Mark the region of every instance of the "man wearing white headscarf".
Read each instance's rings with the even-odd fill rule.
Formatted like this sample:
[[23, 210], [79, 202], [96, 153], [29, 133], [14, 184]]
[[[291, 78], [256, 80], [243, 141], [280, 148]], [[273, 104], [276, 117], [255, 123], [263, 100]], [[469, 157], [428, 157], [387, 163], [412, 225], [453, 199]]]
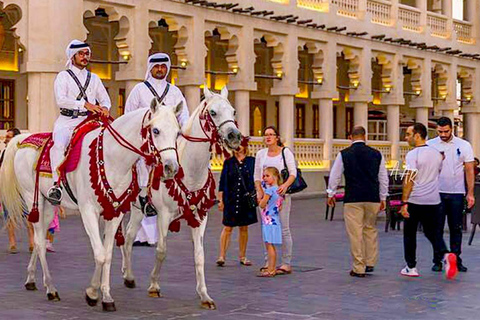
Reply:
[[[176, 117], [181, 127], [188, 121], [189, 113], [186, 101], [182, 93], [179, 88], [167, 82], [167, 77], [170, 71], [171, 63], [169, 55], [164, 53], [156, 53], [148, 57], [148, 65], [145, 77], [145, 81], [136, 85], [132, 90], [127, 99], [125, 106], [125, 113], [131, 112], [138, 109], [149, 108], [153, 98], [157, 98], [162, 103], [167, 106], [178, 105], [181, 101], [183, 104], [183, 111]], [[148, 177], [149, 171], [142, 158], [137, 164], [138, 179], [140, 186], [144, 191], [148, 184]], [[150, 205], [146, 196], [140, 196], [140, 202], [142, 206], [142, 211], [148, 216], [157, 215], [154, 207]], [[143, 190], [141, 195], [146, 194]]]
[[59, 184], [58, 167], [64, 159], [64, 153], [69, 142], [73, 131], [76, 126], [86, 119], [87, 112], [94, 113], [98, 113], [108, 116], [111, 103], [109, 96], [99, 77], [86, 69], [89, 63], [91, 54], [91, 50], [88, 44], [78, 40], [73, 40], [69, 44], [66, 50], [67, 61], [66, 64], [66, 70], [60, 72], [57, 76], [54, 83], [54, 88], [56, 103], [59, 108], [60, 114], [54, 125], [53, 134], [54, 145], [51, 150], [50, 156], [54, 185], [48, 192], [47, 198], [52, 204], [56, 205], [60, 204], [62, 197], [62, 192]]

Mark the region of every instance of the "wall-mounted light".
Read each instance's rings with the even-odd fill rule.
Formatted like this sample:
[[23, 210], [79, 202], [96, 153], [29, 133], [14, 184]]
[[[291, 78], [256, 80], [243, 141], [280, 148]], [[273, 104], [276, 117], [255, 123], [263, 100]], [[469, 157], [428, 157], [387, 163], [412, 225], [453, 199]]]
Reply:
[[239, 69], [237, 68], [239, 67], [233, 67], [232, 70], [233, 73], [237, 74]]
[[413, 92], [404, 92], [404, 95], [411, 96], [417, 96], [417, 97], [421, 95], [422, 91], [421, 90], [417, 90]]
[[319, 84], [323, 84], [323, 78], [319, 77], [318, 79], [317, 77], [317, 83]]
[[180, 66], [183, 68], [187, 68], [186, 67], [188, 64], [189, 63], [185, 60], [183, 60], [180, 62]]
[[468, 97], [462, 99], [458, 99], [456, 100], [462, 103], [468, 104], [472, 101], [472, 97], [471, 96], [466, 96]]
[[125, 51], [121, 53], [121, 55], [123, 59], [123, 60], [128, 61], [129, 61], [131, 57], [130, 52], [126, 51]]
[[283, 73], [284, 72], [280, 71], [276, 73], [276, 75], [278, 78], [282, 78], [283, 77]]
[[20, 46], [18, 49], [19, 54], [20, 53], [24, 52], [23, 51], [23, 50]]

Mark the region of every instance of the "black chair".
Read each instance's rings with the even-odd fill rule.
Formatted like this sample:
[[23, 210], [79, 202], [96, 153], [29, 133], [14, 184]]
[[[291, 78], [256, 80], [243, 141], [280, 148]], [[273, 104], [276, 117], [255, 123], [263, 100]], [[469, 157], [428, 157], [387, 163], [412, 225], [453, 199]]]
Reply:
[[[334, 197], [337, 203], [338, 202], [343, 202], [344, 200], [345, 193], [344, 188], [344, 186], [338, 186], [337, 188], [337, 192]], [[328, 220], [328, 216], [330, 208], [328, 205], [327, 203], [326, 205], [326, 209], [325, 220]], [[329, 176], [324, 176], [324, 178], [326, 189], [328, 188], [329, 178]], [[336, 206], [332, 207], [331, 206], [331, 210], [330, 221], [334, 220], [333, 219], [335, 207]], [[327, 196], [327, 202], [328, 200], [328, 194]]]

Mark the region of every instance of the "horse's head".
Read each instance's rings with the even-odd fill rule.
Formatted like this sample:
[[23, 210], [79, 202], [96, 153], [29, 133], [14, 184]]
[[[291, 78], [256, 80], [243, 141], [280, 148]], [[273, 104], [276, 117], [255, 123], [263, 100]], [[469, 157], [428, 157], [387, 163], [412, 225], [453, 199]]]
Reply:
[[221, 90], [220, 95], [212, 93], [205, 85], [204, 90], [205, 102], [208, 107], [206, 111], [208, 113], [217, 129], [219, 135], [223, 142], [231, 149], [237, 149], [240, 145], [242, 138], [241, 133], [235, 123], [235, 110], [230, 103], [228, 99], [228, 90], [226, 86]]
[[148, 125], [153, 142], [163, 164], [163, 179], [172, 179], [179, 169], [176, 147], [176, 142], [180, 131], [180, 127], [177, 120], [177, 115], [182, 112], [183, 104], [182, 102], [175, 106], [167, 106], [162, 103], [161, 105], [155, 97], [151, 103], [150, 109], [152, 116]]

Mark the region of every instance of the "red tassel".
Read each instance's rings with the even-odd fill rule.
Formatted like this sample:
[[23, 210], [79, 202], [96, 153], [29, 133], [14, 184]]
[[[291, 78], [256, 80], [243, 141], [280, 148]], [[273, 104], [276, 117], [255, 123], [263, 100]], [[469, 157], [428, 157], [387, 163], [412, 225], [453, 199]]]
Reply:
[[171, 222], [169, 226], [169, 230], [172, 232], [178, 232], [180, 231], [180, 227], [181, 225], [179, 220], [175, 220]]
[[39, 212], [38, 207], [34, 206], [31, 211], [28, 217], [28, 221], [32, 223], [37, 223], [39, 220]]
[[119, 247], [123, 245], [124, 245], [125, 241], [122, 231], [120, 226], [115, 235], [116, 245]]

